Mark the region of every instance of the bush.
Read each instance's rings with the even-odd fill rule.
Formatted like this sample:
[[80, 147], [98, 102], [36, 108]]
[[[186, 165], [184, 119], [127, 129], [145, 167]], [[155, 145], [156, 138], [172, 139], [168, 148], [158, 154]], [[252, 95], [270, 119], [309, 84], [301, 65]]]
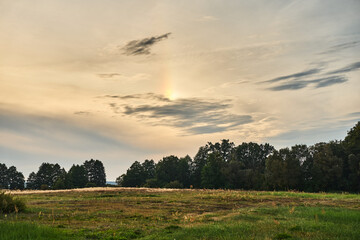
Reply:
[[145, 184], [142, 186], [149, 188], [158, 188], [159, 186], [159, 184], [156, 178], [149, 178], [151, 179], [147, 179]]
[[181, 183], [177, 180], [173, 181], [169, 183], [168, 183], [163, 187], [168, 188], [174, 188], [178, 189], [183, 188], [183, 184]]
[[25, 210], [26, 208], [25, 202], [24, 201], [9, 194], [5, 194], [3, 191], [1, 194], [0, 192], [0, 213], [4, 213], [21, 212]]
[[97, 187], [97, 185], [96, 184], [92, 182], [88, 182], [85, 187], [88, 188]]

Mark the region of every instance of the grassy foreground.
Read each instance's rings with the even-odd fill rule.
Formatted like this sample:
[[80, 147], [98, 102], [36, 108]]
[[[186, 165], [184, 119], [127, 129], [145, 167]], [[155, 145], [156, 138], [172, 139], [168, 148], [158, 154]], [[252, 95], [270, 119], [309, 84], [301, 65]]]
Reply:
[[245, 191], [211, 190], [171, 190], [155, 189], [106, 188], [102, 189], [88, 189], [64, 191], [31, 192], [18, 194], [18, 197], [24, 199], [27, 203], [27, 209], [26, 213], [0, 214], [0, 238], [5, 240], [12, 239], [360, 239], [360, 195], [352, 194], [318, 194], [287, 192], [267, 192]]

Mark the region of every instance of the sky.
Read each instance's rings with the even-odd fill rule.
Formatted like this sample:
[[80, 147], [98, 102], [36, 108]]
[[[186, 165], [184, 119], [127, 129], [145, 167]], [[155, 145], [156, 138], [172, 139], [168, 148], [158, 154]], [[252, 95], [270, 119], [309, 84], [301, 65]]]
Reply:
[[148, 159], [160, 160], [164, 156], [173, 155], [194, 157], [199, 147], [228, 138], [237, 145], [246, 142], [269, 143], [278, 148], [343, 139], [360, 118], [360, 0], [315, 0], [309, 1], [269, 0], [199, 0], [195, 1], [157, 0], [138, 1], [92, 0], [16, 0], [0, 0], [0, 162], [10, 166], [15, 165], [26, 177], [44, 162], [58, 163], [67, 170], [74, 164], [80, 164], [89, 159], [100, 159], [104, 164], [108, 181], [113, 181], [127, 170], [133, 162]]

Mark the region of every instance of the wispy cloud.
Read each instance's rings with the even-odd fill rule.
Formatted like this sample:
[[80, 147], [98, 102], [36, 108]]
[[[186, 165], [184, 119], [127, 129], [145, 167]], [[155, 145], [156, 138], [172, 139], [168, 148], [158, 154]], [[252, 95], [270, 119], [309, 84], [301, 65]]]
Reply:
[[150, 54], [150, 50], [152, 46], [158, 42], [168, 38], [168, 37], [171, 33], [170, 32], [159, 36], [155, 36], [138, 40], [134, 40], [129, 42], [123, 47], [121, 49], [125, 55], [146, 55]]
[[344, 76], [331, 76], [329, 77], [321, 78], [310, 80], [301, 80], [284, 83], [277, 86], [272, 87], [267, 89], [274, 91], [293, 90], [297, 90], [302, 89], [306, 87], [311, 84], [314, 84], [314, 88], [321, 88], [330, 86], [336, 84], [344, 83], [345, 82], [349, 80]]
[[316, 83], [315, 88], [321, 88], [331, 86], [331, 85], [343, 83], [348, 81], [348, 79], [344, 76], [333, 76], [325, 78], [317, 79], [309, 82], [314, 83]]
[[147, 93], [143, 94], [139, 94], [121, 95], [106, 95], [102, 97], [108, 98], [121, 99], [125, 100], [126, 99], [149, 99], [161, 101], [166, 102], [170, 102], [170, 99], [164, 96], [164, 95], [152, 93]]
[[360, 44], [360, 41], [350, 41], [352, 42], [348, 42], [335, 45], [331, 47], [327, 50], [323, 52], [319, 53], [322, 54], [326, 54], [333, 53], [347, 49], [351, 48], [356, 47]]
[[204, 15], [206, 16], [202, 16], [197, 20], [202, 22], [217, 21], [218, 19], [218, 18], [214, 16], [208, 15]]
[[121, 76], [121, 74], [117, 73], [103, 73], [99, 74], [96, 74], [98, 77], [106, 79], [111, 78], [118, 77], [116, 76]]
[[86, 111], [78, 111], [73, 113], [76, 115], [85, 115], [86, 116], [92, 114], [90, 112]]
[[[150, 93], [146, 94], [140, 94], [121, 96], [112, 96], [108, 95], [104, 97], [121, 100], [119, 103], [110, 103], [110, 107], [115, 111], [113, 112], [136, 117], [143, 121], [145, 120], [155, 125], [170, 126], [181, 129], [189, 134], [203, 134], [227, 131], [232, 130], [241, 125], [248, 123], [253, 122], [252, 116], [248, 115], [239, 115], [230, 113], [231, 103], [225, 100], [221, 101], [193, 98], [185, 98], [174, 100], [170, 100], [160, 95]], [[128, 101], [134, 99], [138, 100], [140, 99], [145, 101], [148, 99], [155, 100], [155, 104], [144, 104]]]
[[330, 86], [347, 82], [349, 78], [344, 74], [346, 73], [360, 69], [360, 62], [356, 62], [343, 67], [336, 70], [330, 71], [325, 72], [321, 74], [322, 68], [313, 68], [309, 70], [304, 71], [278, 77], [264, 81], [258, 83], [263, 84], [278, 84], [275, 86], [271, 86], [266, 89], [273, 91], [296, 90], [302, 89], [312, 84], [316, 88], [322, 88]]
[[307, 70], [300, 72], [288, 75], [282, 76], [265, 81], [263, 82], [272, 83], [277, 82], [289, 79], [295, 78], [299, 78], [316, 74], [320, 72], [322, 70], [318, 68], [312, 68], [314, 69]]
[[349, 65], [339, 69], [329, 72], [327, 73], [330, 74], [334, 74], [345, 73], [357, 70], [360, 68], [360, 62], [354, 62], [356, 63], [349, 64]]

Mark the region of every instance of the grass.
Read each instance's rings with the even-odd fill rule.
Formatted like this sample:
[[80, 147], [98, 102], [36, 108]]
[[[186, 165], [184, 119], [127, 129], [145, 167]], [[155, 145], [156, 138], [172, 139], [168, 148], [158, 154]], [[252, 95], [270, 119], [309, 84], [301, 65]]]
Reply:
[[44, 226], [39, 226], [35, 224], [23, 222], [5, 222], [1, 221], [0, 224], [0, 240], [15, 240], [19, 239], [26, 240], [38, 240], [47, 239], [58, 240], [77, 239], [73, 237], [72, 238], [71, 234], [65, 232], [58, 229], [53, 228]]
[[[17, 197], [27, 202], [27, 210], [23, 213], [0, 215], [0, 230], [5, 224], [24, 226], [23, 234], [43, 231], [49, 234], [55, 234], [57, 238], [48, 237], [28, 239], [64, 239], [97, 239], [360, 239], [360, 196], [356, 194], [277, 192], [240, 191], [218, 190], [173, 190], [151, 189], [119, 188], [74, 191], [53, 191], [19, 194]], [[8, 231], [4, 234], [10, 236], [16, 229], [7, 227]], [[3, 238], [0, 235], [0, 239], [27, 239], [21, 237]]]

